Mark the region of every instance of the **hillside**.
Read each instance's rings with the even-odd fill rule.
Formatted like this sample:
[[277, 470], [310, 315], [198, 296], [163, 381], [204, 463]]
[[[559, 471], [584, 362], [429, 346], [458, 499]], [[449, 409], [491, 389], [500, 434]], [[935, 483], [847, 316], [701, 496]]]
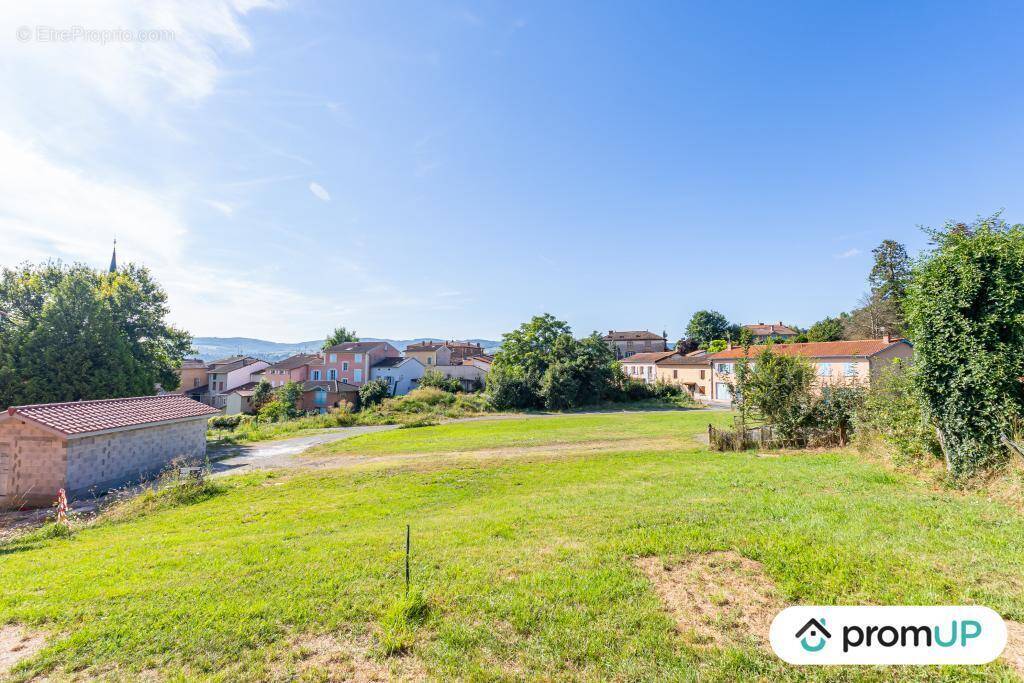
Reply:
[[[321, 348], [323, 340], [314, 340], [290, 343], [269, 341], [260, 339], [241, 337], [194, 337], [193, 345], [197, 352], [194, 356], [208, 361], [233, 355], [247, 355], [273, 361], [288, 357], [297, 353], [315, 351]], [[419, 337], [411, 339], [394, 339], [362, 337], [360, 341], [386, 341], [403, 351], [408, 345], [425, 340], [440, 341], [445, 340], [428, 337]], [[481, 344], [490, 354], [496, 351], [501, 342], [485, 339], [470, 339], [469, 341]]]

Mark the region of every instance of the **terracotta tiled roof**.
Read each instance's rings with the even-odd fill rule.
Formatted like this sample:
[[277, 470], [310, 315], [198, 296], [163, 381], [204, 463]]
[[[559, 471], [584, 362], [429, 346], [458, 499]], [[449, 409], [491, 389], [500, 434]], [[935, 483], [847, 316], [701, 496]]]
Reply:
[[405, 350], [408, 352], [425, 352], [434, 351], [446, 345], [442, 343], [423, 343], [421, 344], [411, 344], [407, 346]]
[[[891, 346], [902, 343], [909, 344], [905, 339], [893, 339], [888, 341], [884, 339], [866, 339], [862, 340], [789, 344], [778, 343], [771, 346], [773, 352], [783, 355], [789, 355], [809, 357], [866, 357], [874, 355]], [[708, 357], [713, 360], [744, 358], [744, 350], [741, 346], [712, 354]], [[768, 346], [758, 345], [750, 347], [750, 353], [752, 357], [759, 355]]]
[[675, 366], [704, 367], [710, 366], [711, 362], [710, 358], [706, 355], [698, 356], [685, 355], [674, 352], [664, 358], [656, 362], [656, 365]]
[[620, 363], [655, 363], [676, 353], [673, 351], [663, 351], [661, 352], [637, 353], [621, 360]]
[[264, 370], [279, 369], [289, 370], [297, 368], [310, 363], [318, 362], [321, 359], [315, 354], [297, 354], [274, 363]]
[[16, 406], [7, 409], [7, 416], [16, 415], [50, 428], [69, 436], [132, 427], [136, 427], [193, 417], [205, 417], [221, 413], [220, 411], [180, 394], [165, 394], [165, 395]]
[[630, 341], [641, 340], [664, 341], [664, 337], [645, 330], [643, 331], [609, 331], [608, 334], [601, 338], [605, 341]]
[[321, 388], [325, 389], [330, 393], [359, 392], [359, 387], [354, 385], [341, 382], [334, 380], [322, 380], [318, 381], [313, 380], [302, 382], [302, 392], [309, 392]]
[[387, 342], [377, 341], [375, 342], [346, 342], [326, 348], [325, 353], [364, 353], [383, 345]]
[[766, 324], [762, 323], [743, 325], [743, 329], [750, 331], [754, 336], [785, 335], [797, 336], [798, 332], [790, 327], [779, 322], [774, 324]]

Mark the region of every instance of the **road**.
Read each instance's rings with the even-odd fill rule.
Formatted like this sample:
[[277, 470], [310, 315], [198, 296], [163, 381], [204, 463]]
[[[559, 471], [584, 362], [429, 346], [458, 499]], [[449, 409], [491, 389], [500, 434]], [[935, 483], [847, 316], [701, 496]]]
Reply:
[[384, 425], [382, 426], [364, 426], [332, 428], [313, 435], [241, 445], [223, 446], [210, 450], [211, 470], [214, 475], [235, 474], [258, 469], [274, 469], [298, 465], [296, 455], [312, 447], [365, 434], [394, 429], [397, 425]]

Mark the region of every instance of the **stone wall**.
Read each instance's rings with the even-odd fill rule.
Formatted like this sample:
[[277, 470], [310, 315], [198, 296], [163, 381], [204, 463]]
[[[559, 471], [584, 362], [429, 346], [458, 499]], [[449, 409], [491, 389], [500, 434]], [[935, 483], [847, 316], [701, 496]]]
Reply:
[[65, 487], [67, 454], [64, 441], [59, 437], [31, 423], [15, 418], [0, 421], [0, 509], [51, 505], [56, 499], [58, 489]]
[[178, 462], [197, 462], [205, 456], [207, 419], [202, 418], [165, 425], [150, 426], [69, 440], [67, 450], [67, 488], [73, 497], [96, 493], [125, 484], [137, 483], [150, 477]]

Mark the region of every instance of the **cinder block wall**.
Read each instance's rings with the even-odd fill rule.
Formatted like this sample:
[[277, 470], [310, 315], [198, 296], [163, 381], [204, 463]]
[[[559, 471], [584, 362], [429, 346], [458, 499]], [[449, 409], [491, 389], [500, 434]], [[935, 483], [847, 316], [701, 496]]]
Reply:
[[61, 438], [32, 424], [16, 419], [0, 421], [0, 509], [43, 506], [51, 504], [56, 500], [58, 489], [65, 487], [65, 477], [67, 458], [65, 443]]
[[148, 478], [166, 468], [173, 462], [198, 461], [205, 456], [207, 419], [203, 417], [194, 420], [159, 426], [152, 426], [69, 440], [67, 451], [67, 487], [72, 497], [98, 492], [125, 484], [135, 483]]

